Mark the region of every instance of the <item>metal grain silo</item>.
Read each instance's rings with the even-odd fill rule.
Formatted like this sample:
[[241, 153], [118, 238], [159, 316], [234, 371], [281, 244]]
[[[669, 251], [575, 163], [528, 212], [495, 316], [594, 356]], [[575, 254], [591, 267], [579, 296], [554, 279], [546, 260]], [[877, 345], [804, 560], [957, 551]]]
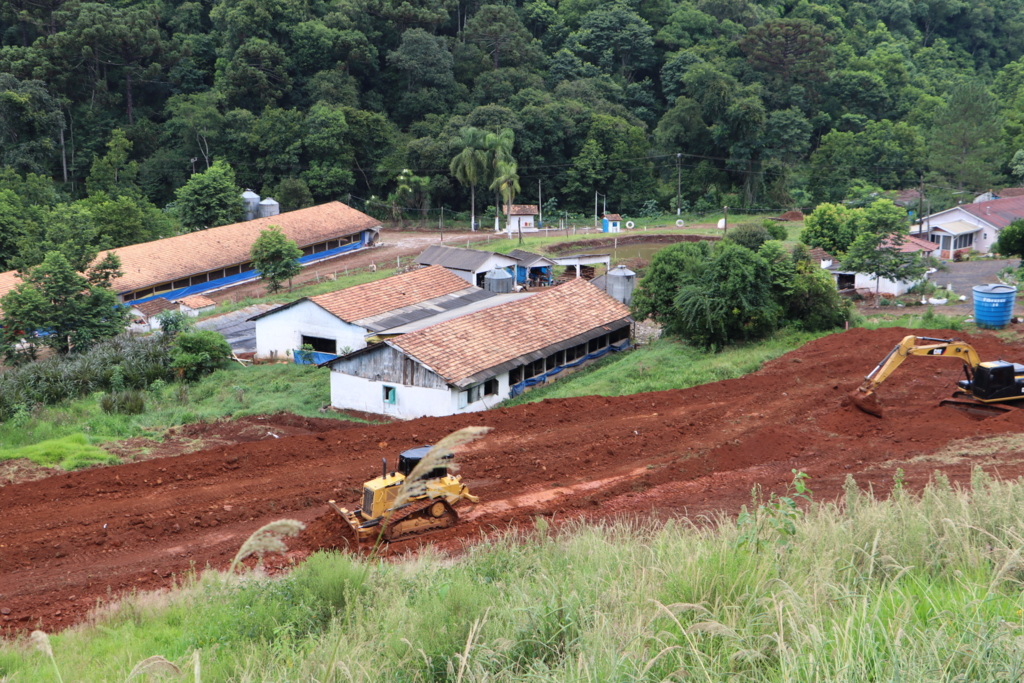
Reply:
[[241, 196], [244, 204], [244, 221], [250, 221], [257, 217], [259, 213], [260, 196], [248, 188]]
[[607, 275], [607, 293], [617, 300], [627, 305], [631, 304], [632, 297], [636, 282], [636, 273], [630, 270], [623, 265], [619, 265], [615, 268], [610, 270]]
[[496, 268], [487, 272], [484, 279], [484, 289], [496, 293], [508, 293], [512, 292], [513, 286], [513, 276], [506, 270], [500, 268]]
[[259, 202], [258, 211], [258, 216], [261, 218], [279, 215], [280, 213], [280, 204], [275, 200], [269, 197]]

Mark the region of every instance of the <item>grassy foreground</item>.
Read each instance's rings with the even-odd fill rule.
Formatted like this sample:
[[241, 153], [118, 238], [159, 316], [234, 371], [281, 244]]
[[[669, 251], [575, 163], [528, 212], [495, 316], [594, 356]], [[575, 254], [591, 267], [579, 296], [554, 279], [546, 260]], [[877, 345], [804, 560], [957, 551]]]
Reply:
[[940, 473], [919, 498], [897, 490], [889, 501], [863, 494], [849, 478], [844, 500], [810, 507], [806, 517], [783, 503], [765, 504], [757, 514], [708, 526], [679, 521], [661, 525], [639, 521], [591, 526], [569, 524], [554, 534], [542, 520], [527, 538], [505, 537], [480, 543], [453, 560], [426, 553], [405, 563], [374, 561], [336, 554], [317, 554], [282, 581], [251, 578], [230, 583], [210, 574], [171, 594], [130, 597], [87, 626], [52, 637], [53, 661], [24, 641], [0, 644], [0, 680], [53, 681], [55, 664], [68, 681], [125, 681], [134, 664], [160, 654], [186, 670], [180, 680], [193, 681], [197, 659], [203, 681], [444, 682], [824, 681], [1013, 681], [1024, 675], [1022, 563], [1024, 484], [992, 480], [978, 469], [968, 489], [953, 488]]
[[319, 413], [320, 407], [330, 404], [330, 389], [326, 370], [291, 364], [260, 365], [244, 368], [236, 364], [231, 364], [191, 385], [156, 383], [146, 394], [146, 412], [139, 415], [106, 414], [100, 409], [99, 394], [22, 414], [0, 425], [0, 462], [23, 457], [38, 465], [71, 469], [90, 465], [117, 463], [117, 458], [96, 447], [105, 442], [141, 436], [157, 439], [170, 427], [199, 422], [211, 422], [222, 418], [275, 413], [285, 411], [308, 417], [345, 417], [333, 412]]

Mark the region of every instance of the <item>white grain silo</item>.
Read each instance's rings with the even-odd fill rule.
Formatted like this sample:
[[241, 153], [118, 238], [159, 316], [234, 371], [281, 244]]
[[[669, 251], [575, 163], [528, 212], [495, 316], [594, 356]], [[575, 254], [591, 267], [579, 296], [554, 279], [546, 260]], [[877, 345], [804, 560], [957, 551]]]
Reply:
[[259, 214], [260, 196], [251, 190], [247, 189], [241, 195], [244, 205], [244, 220], [249, 221], [255, 219]]
[[610, 270], [607, 275], [607, 293], [614, 298], [627, 306], [631, 304], [632, 296], [636, 282], [636, 273], [630, 270], [623, 265], [619, 265], [615, 268]]
[[511, 293], [513, 286], [513, 276], [506, 270], [502, 268], [494, 268], [486, 273], [484, 280], [484, 289], [496, 293]]
[[280, 214], [280, 204], [275, 200], [268, 197], [259, 202], [258, 211], [258, 216], [261, 218], [275, 216]]

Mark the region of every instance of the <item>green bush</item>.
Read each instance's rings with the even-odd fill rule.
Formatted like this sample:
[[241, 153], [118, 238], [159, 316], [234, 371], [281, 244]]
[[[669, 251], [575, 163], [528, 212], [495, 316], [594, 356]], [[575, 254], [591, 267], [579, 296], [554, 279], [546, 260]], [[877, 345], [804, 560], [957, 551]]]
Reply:
[[181, 333], [175, 339], [171, 349], [170, 365], [180, 377], [187, 381], [192, 382], [222, 366], [232, 354], [231, 348], [221, 334], [211, 330], [202, 330]]
[[762, 225], [743, 224], [736, 227], [729, 231], [728, 237], [738, 244], [750, 250], [755, 252], [766, 242], [773, 238], [769, 231]]
[[127, 389], [129, 390], [116, 391], [109, 393], [103, 395], [100, 400], [101, 407], [104, 412], [110, 414], [136, 415], [144, 413], [146, 408], [145, 401], [145, 394], [144, 390], [136, 389]]
[[788, 237], [788, 230], [784, 224], [778, 221], [770, 220], [765, 220], [762, 224], [763, 228], [770, 234], [770, 239], [774, 240], [785, 241]]

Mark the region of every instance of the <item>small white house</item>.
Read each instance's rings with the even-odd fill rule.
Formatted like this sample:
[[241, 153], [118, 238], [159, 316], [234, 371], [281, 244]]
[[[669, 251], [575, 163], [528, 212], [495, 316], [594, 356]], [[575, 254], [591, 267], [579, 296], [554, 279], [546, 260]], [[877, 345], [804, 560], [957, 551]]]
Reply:
[[131, 305], [130, 312], [132, 317], [129, 326], [129, 331], [143, 333], [160, 329], [159, 315], [166, 311], [176, 311], [180, 309], [178, 305], [162, 297]]
[[538, 205], [512, 205], [506, 208], [507, 226], [508, 232], [515, 234], [519, 232], [535, 232], [539, 231], [540, 227], [537, 217], [539, 214], [539, 209]]
[[973, 251], [988, 253], [997, 240], [1001, 230], [1016, 220], [1024, 218], [1024, 197], [1014, 196], [961, 205], [930, 215], [912, 230], [912, 235], [934, 243], [938, 246], [940, 258], [951, 259], [958, 253]]
[[420, 329], [379, 343], [328, 362], [331, 372], [331, 398], [333, 407], [388, 415], [406, 419], [428, 416], [441, 416], [485, 410], [536, 385], [552, 381], [606, 353], [629, 348], [632, 319], [628, 308], [584, 280], [575, 280], [530, 296]]
[[[825, 252], [819, 249], [812, 249], [810, 252], [813, 258], [819, 258], [821, 267], [831, 271], [836, 282], [838, 289], [842, 290], [851, 288], [867, 290], [893, 296], [901, 296], [927, 277], [912, 281], [904, 280], [894, 281], [884, 277], [878, 280], [870, 274], [860, 273], [844, 270], [841, 265]], [[910, 235], [900, 246], [900, 251], [904, 253], [917, 253], [923, 256], [937, 256], [939, 245], [924, 240]]]
[[301, 299], [250, 318], [256, 325], [256, 357], [261, 359], [286, 358], [307, 344], [317, 353], [339, 355], [363, 348], [367, 345], [367, 339], [382, 330], [402, 323], [424, 318], [467, 304], [491, 295], [439, 266], [417, 270], [321, 295]]
[[440, 265], [457, 275], [470, 284], [480, 287], [484, 287], [486, 273], [496, 268], [511, 269], [518, 265], [518, 261], [510, 256], [486, 251], [433, 245], [429, 247], [416, 258], [416, 263], [425, 266]]
[[193, 295], [184, 298], [175, 300], [179, 307], [180, 311], [191, 317], [196, 317], [203, 313], [213, 310], [216, 305], [215, 301], [203, 295]]
[[617, 233], [621, 232], [622, 217], [618, 214], [604, 214], [602, 222], [602, 231], [606, 233]]

